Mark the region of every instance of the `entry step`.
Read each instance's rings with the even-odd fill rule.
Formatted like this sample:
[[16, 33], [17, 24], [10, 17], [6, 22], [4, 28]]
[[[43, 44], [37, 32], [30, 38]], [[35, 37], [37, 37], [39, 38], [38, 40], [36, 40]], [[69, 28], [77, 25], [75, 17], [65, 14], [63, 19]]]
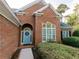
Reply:
[[32, 49], [30, 48], [23, 48], [25, 49], [21, 49], [19, 56], [19, 58], [17, 59], [34, 59], [33, 52], [32, 54]]

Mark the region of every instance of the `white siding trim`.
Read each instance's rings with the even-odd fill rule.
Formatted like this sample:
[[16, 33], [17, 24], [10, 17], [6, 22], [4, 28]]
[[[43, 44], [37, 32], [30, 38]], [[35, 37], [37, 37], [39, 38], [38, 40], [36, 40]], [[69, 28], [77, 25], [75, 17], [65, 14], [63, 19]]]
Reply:
[[3, 17], [4, 17], [9, 21], [18, 27], [20, 26], [14, 22], [9, 18], [5, 16], [5, 15], [0, 13]]
[[35, 13], [41, 12], [50, 6], [48, 5], [45, 6], [34, 12]]
[[32, 2], [27, 5], [23, 6], [25, 7], [20, 8], [20, 10], [24, 10], [29, 8], [34, 5], [41, 2], [44, 4], [45, 4], [47, 3], [43, 0], [36, 0]]
[[[51, 7], [52, 11], [55, 11], [53, 12], [57, 15], [52, 17], [59, 17], [60, 15], [61, 18], [61, 16], [54, 8], [51, 4], [46, 4], [46, 5], [38, 10], [37, 10], [32, 14], [36, 14], [36, 13], [44, 11], [45, 9], [49, 7], [50, 9]], [[58, 16], [58, 15], [59, 15], [59, 16]]]
[[[14, 19], [16, 19], [13, 21], [19, 25], [22, 25], [19, 19], [15, 16], [15, 14], [12, 12], [11, 8], [9, 6], [5, 0], [1, 0], [1, 1], [4, 5], [7, 8], [5, 10], [8, 9], [7, 13], [9, 11], [13, 15]], [[11, 18], [10, 20], [12, 20]], [[17, 20], [15, 21], [15, 20]], [[17, 22], [16, 22], [17, 21]]]

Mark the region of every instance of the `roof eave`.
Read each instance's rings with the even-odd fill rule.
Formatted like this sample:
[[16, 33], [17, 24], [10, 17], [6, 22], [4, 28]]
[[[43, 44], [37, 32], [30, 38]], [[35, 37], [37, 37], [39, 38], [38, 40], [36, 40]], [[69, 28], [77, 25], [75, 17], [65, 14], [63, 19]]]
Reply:
[[43, 0], [36, 0], [28, 4], [21, 8], [19, 9], [21, 10], [25, 10], [36, 4], [42, 2], [45, 6], [46, 4], [47, 3]]
[[49, 3], [50, 4], [47, 4], [43, 7], [36, 11], [31, 15], [33, 15], [39, 12], [41, 12], [47, 8], [49, 7], [53, 10], [56, 15], [56, 16], [53, 17], [61, 17], [61, 15], [55, 10], [53, 6]]
[[5, 15], [0, 13], [0, 15], [2, 15], [4, 17], [9, 21], [18, 27], [19, 27], [19, 24], [16, 23], [10, 20], [11, 19], [5, 16]]
[[72, 29], [72, 27], [61, 27], [61, 29]]
[[4, 5], [6, 8], [7, 10], [8, 8], [8, 10], [13, 16], [17, 22], [13, 21], [15, 22], [11, 21], [12, 20], [8, 18], [4, 15], [8, 20], [12, 22], [16, 25], [16, 23], [18, 27], [19, 25], [20, 27], [21, 23], [19, 20], [12, 11], [11, 9], [5, 0], [1, 0]]

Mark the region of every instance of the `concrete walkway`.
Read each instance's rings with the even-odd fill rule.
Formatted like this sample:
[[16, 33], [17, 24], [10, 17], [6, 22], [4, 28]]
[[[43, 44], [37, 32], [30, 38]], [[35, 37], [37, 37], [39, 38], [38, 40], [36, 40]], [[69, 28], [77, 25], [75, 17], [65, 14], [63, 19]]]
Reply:
[[26, 49], [21, 49], [19, 57], [19, 59], [34, 59], [33, 55], [32, 50], [31, 48], [24, 48]]

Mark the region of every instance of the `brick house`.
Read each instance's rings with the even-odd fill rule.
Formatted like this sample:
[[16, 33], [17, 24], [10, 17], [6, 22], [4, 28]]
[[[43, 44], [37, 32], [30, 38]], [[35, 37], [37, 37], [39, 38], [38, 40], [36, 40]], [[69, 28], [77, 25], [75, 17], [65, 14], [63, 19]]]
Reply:
[[37, 2], [37, 0], [29, 4], [18, 10], [12, 10], [4, 0], [0, 0], [0, 59], [10, 59], [14, 52], [19, 48], [23, 48], [29, 46], [33, 47], [37, 45], [41, 42], [53, 41], [60, 42], [61, 42], [61, 39], [67, 37], [69, 37], [71, 34], [71, 27], [68, 25], [60, 22], [60, 19], [59, 21], [58, 16], [60, 16], [55, 10], [52, 6], [51, 4], [48, 4], [42, 0], [38, 0]]

